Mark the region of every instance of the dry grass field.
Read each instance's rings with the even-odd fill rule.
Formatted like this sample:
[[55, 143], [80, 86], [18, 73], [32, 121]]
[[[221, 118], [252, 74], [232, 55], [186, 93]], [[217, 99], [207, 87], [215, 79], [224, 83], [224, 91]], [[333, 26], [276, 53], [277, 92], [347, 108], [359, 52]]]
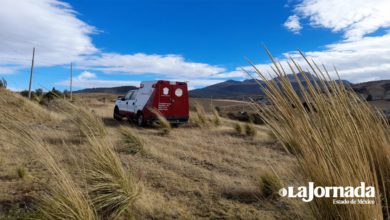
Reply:
[[[388, 122], [382, 114], [353, 92], [331, 80], [324, 70], [307, 61], [320, 79], [318, 83], [312, 84], [307, 80], [308, 88], [301, 88], [304, 103], [293, 88], [286, 75], [275, 62], [275, 72], [281, 80], [280, 86], [267, 80], [261, 72], [254, 67], [258, 74], [268, 85], [263, 89], [273, 104], [265, 106], [227, 100], [191, 100], [190, 122], [175, 129], [160, 115], [160, 125], [140, 128], [125, 120], [118, 122], [111, 117], [116, 96], [104, 94], [78, 94], [72, 102], [59, 98], [40, 104], [0, 87], [0, 219], [72, 219], [76, 220], [147, 219], [375, 219], [389, 219], [390, 180], [390, 130]], [[372, 205], [334, 205], [331, 198], [316, 198], [307, 204], [298, 199], [280, 197], [277, 191], [283, 187], [307, 185], [308, 181], [320, 186], [357, 186], [362, 182], [375, 188]], [[221, 117], [214, 107], [231, 106], [230, 111], [251, 111], [257, 113], [268, 126], [236, 121]], [[292, 61], [291, 70], [302, 72], [301, 67]]]
[[[144, 193], [136, 204], [137, 209], [143, 217], [162, 219], [163, 218], [196, 219], [200, 218], [245, 219], [273, 219], [288, 218], [296, 213], [286, 202], [263, 198], [259, 188], [260, 176], [272, 166], [277, 172], [286, 176], [294, 167], [294, 162], [268, 134], [266, 127], [257, 127], [258, 133], [254, 138], [250, 138], [236, 135], [231, 121], [223, 120], [222, 126], [216, 127], [210, 124], [203, 127], [184, 126], [173, 130], [166, 136], [161, 135], [158, 130], [151, 128], [138, 129], [125, 121], [121, 123], [112, 120], [112, 105], [93, 108], [103, 119], [106, 125], [109, 126], [110, 136], [114, 137], [118, 135], [118, 129], [130, 132], [139, 137], [143, 147], [138, 153], [121, 155], [141, 176], [144, 188]], [[118, 136], [118, 140], [124, 137]]]
[[[87, 200], [94, 195], [83, 196], [83, 192], [89, 190], [89, 159], [93, 153], [90, 149], [103, 150], [95, 145], [114, 149], [121, 165], [132, 177], [139, 191], [134, 202], [129, 203], [129, 208], [124, 211], [119, 219], [281, 219], [310, 218], [309, 209], [302, 204], [276, 197], [261, 189], [262, 179], [274, 172], [281, 176], [282, 182], [295, 183], [298, 175], [294, 158], [288, 155], [264, 126], [254, 126], [255, 133], [250, 135], [238, 134], [235, 128], [236, 122], [220, 118], [217, 124], [212, 114], [206, 114], [207, 121], [203, 123], [194, 120], [188, 125], [173, 129], [168, 133], [164, 133], [158, 128], [138, 128], [127, 121], [118, 122], [112, 119], [113, 97], [109, 95], [77, 95], [75, 105], [86, 107], [86, 113], [78, 112], [64, 100], [53, 101], [47, 106], [41, 106], [7, 90], [0, 89], [0, 105], [2, 116], [0, 138], [0, 219], [51, 218], [44, 216], [40, 206], [48, 203], [41, 198], [48, 198], [54, 189], [57, 194], [65, 192], [86, 203], [81, 216], [89, 216], [84, 219], [95, 219]], [[92, 122], [83, 122], [83, 118], [91, 117], [97, 117], [88, 131], [95, 132], [93, 136], [84, 131], [83, 127]], [[77, 190], [64, 189], [55, 185], [64, 181]], [[97, 143], [92, 140], [95, 136], [105, 138]], [[107, 208], [96, 213], [108, 213]], [[107, 215], [102, 215], [104, 219], [114, 219]], [[43, 144], [42, 148], [35, 146], [38, 142]], [[192, 112], [192, 119], [197, 118], [196, 114]], [[52, 159], [54, 164], [46, 165]]]
[[190, 105], [194, 107], [197, 103], [199, 104], [203, 107], [206, 112], [212, 112], [216, 107], [220, 108], [221, 111], [228, 112], [248, 111], [252, 111], [254, 110], [250, 107], [250, 103], [246, 101], [233, 100], [225, 99], [210, 99], [194, 98], [190, 98]]

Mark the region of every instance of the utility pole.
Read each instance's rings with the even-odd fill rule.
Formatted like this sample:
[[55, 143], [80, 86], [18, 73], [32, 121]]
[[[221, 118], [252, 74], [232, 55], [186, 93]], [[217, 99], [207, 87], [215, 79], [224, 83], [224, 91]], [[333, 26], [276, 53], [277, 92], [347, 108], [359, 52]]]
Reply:
[[70, 66], [70, 99], [72, 102], [72, 88], [73, 74], [73, 63], [71, 63]]
[[29, 85], [29, 89], [28, 98], [31, 99], [31, 92], [32, 82], [33, 72], [34, 66], [35, 50], [35, 46], [33, 49], [32, 61], [30, 75]]
[[244, 103], [243, 105], [244, 101], [244, 94], [242, 97], [243, 104], [242, 102], [242, 112], [244, 112]]

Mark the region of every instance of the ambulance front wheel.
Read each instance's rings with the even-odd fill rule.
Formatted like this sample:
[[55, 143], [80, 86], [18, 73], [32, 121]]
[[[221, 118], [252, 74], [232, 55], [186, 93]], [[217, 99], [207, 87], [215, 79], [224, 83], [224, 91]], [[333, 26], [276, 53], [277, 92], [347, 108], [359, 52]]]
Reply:
[[115, 120], [120, 121], [122, 120], [122, 118], [119, 112], [119, 108], [116, 106], [114, 109], [114, 111], [113, 116]]

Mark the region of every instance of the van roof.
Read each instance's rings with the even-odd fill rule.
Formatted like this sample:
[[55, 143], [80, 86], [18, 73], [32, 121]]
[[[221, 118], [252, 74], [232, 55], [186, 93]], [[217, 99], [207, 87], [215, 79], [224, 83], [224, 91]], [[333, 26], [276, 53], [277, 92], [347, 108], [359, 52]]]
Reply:
[[186, 84], [186, 81], [182, 81], [172, 80], [150, 80], [148, 81], [143, 81], [140, 83], [156, 83], [160, 81], [177, 82], [185, 82]]

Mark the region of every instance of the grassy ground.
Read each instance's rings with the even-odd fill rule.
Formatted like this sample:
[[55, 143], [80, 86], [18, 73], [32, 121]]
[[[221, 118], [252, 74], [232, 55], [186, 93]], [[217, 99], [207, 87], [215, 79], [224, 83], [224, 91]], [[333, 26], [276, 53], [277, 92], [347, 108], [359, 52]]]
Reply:
[[212, 112], [215, 108], [219, 108], [221, 111], [226, 112], [250, 111], [253, 111], [250, 107], [250, 102], [244, 101], [235, 100], [223, 99], [216, 99], [190, 98], [190, 106], [195, 106], [196, 104], [200, 104], [204, 108], [206, 112]]
[[117, 130], [124, 127], [140, 137], [143, 147], [142, 153], [122, 155], [123, 160], [128, 162], [130, 166], [137, 168], [144, 187], [144, 193], [135, 205], [141, 218], [172, 218], [187, 219], [210, 218], [245, 219], [272, 219], [289, 218], [292, 214], [297, 215], [290, 204], [280, 200], [272, 200], [263, 198], [259, 189], [260, 175], [272, 167], [279, 173], [287, 177], [295, 167], [294, 162], [268, 134], [268, 129], [260, 126], [256, 127], [258, 134], [253, 138], [244, 137], [236, 134], [232, 121], [222, 119], [223, 123], [218, 127], [211, 125], [204, 127], [185, 126], [172, 130], [168, 136], [162, 136], [158, 130], [151, 128], [140, 129], [130, 124], [126, 121], [117, 122], [112, 119], [112, 103], [91, 108], [102, 117], [104, 122], [109, 128], [110, 136], [118, 140], [119, 144], [126, 144], [120, 141], [121, 137]]
[[[210, 122], [206, 125], [190, 125], [172, 129], [169, 133], [163, 135], [160, 130], [153, 128], [138, 128], [126, 121], [118, 122], [112, 119], [113, 97], [107, 97], [100, 95], [77, 97], [76, 104], [85, 106], [102, 121], [107, 132], [107, 136], [114, 146], [119, 155], [122, 164], [139, 182], [142, 191], [132, 207], [122, 216], [125, 220], [131, 218], [140, 219], [290, 219], [309, 217], [307, 208], [301, 203], [296, 204], [279, 198], [272, 198], [264, 195], [260, 188], [261, 177], [267, 175], [273, 169], [285, 183], [292, 184], [299, 176], [294, 159], [288, 155], [263, 126], [255, 126], [256, 132], [253, 137], [235, 132], [235, 122], [225, 119], [217, 126]], [[59, 103], [43, 107], [5, 90], [0, 90], [0, 107], [2, 111], [14, 116], [25, 123], [32, 135], [41, 137], [53, 152], [54, 158], [73, 178], [83, 189], [83, 160], [78, 157], [91, 147], [80, 131], [80, 126], [74, 118], [78, 116]], [[16, 138], [10, 138], [0, 131], [0, 219], [24, 219], [31, 216], [38, 205], [36, 198], [46, 191], [53, 179], [47, 168], [38, 161], [43, 159], [27, 150], [36, 146], [22, 146]], [[211, 113], [208, 117], [213, 117]]]

